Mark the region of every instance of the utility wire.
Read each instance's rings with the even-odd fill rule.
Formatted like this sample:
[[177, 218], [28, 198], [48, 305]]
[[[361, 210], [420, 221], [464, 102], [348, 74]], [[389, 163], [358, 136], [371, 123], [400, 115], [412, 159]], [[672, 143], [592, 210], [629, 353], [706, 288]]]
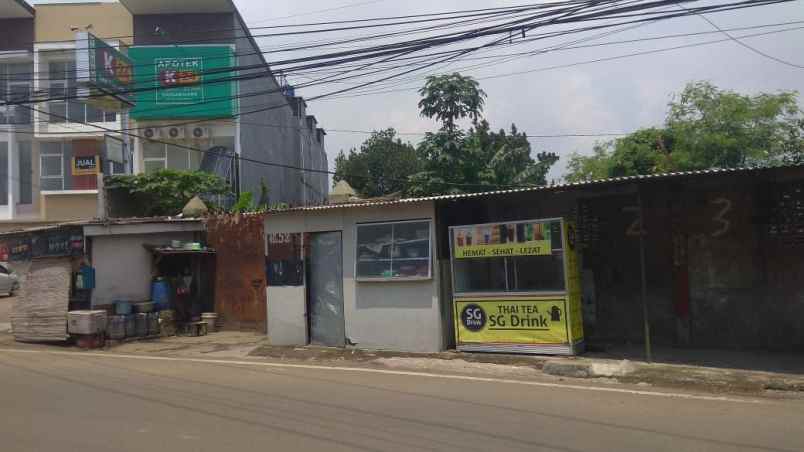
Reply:
[[[725, 42], [727, 39], [723, 39], [672, 47], [610, 57], [541, 68], [525, 71], [478, 78], [479, 80], [512, 76], [527, 73], [545, 71], [625, 58], [635, 56], [664, 52], [684, 48], [715, 44]], [[566, 48], [565, 50], [635, 42], [676, 37], [712, 33], [716, 32], [699, 32], [695, 33], [672, 35], [665, 37], [655, 37], [606, 43], [599, 43]], [[547, 138], [569, 136], [615, 136], [623, 134], [617, 133], [571, 134], [557, 134], [531, 135], [537, 138]], [[393, 90], [371, 92], [348, 96], [331, 97], [333, 99], [338, 99], [396, 92], [410, 91], [418, 89], [418, 87]], [[803, 30], [803, 26], [746, 35], [738, 37], [744, 39], [791, 31]], [[176, 126], [207, 123], [218, 119], [209, 119], [207, 120], [195, 120], [171, 124]], [[323, 129], [328, 132], [355, 133], [373, 133], [366, 131]], [[261, 109], [254, 111], [243, 111], [235, 116], [244, 116], [265, 111], [267, 109]], [[142, 130], [149, 128], [151, 126], [143, 126], [119, 130], [125, 131]], [[295, 127], [258, 123], [267, 127], [274, 127], [295, 129]], [[399, 135], [425, 135], [425, 133], [408, 132]], [[253, 93], [257, 95], [266, 93], [263, 91]], [[757, 27], [742, 27], [742, 29], [751, 29]], [[215, 97], [208, 102], [217, 102]], [[83, 134], [86, 132], [76, 132], [76, 134]], [[205, 103], [198, 103], [199, 107]], [[53, 133], [60, 135], [65, 133]], [[800, 23], [800, 21], [789, 23]], [[281, 107], [286, 105], [278, 105]]]
[[[703, 14], [697, 14], [698, 16], [709, 24], [718, 31], [739, 45], [758, 55], [793, 68], [804, 69], [804, 65], [796, 64], [769, 54], [745, 43], [739, 39], [733, 36], [715, 23]], [[678, 7], [684, 10], [689, 10], [680, 4], [679, 3]]]
[[[637, 52], [614, 56], [581, 61], [572, 63], [545, 67], [521, 71], [478, 77], [474, 77], [477, 81], [509, 77], [513, 76], [568, 68], [601, 62], [612, 61], [627, 58], [667, 52], [682, 49], [709, 45], [731, 41], [727, 39], [713, 40], [645, 51]], [[420, 89], [417, 87], [404, 88], [388, 90], [364, 92], [347, 96], [339, 96], [321, 100], [336, 100], [382, 94], [387, 94], [414, 91]], [[739, 39], [744, 39], [775, 34], [784, 32], [802, 30], [804, 27], [791, 28], [739, 36]]]

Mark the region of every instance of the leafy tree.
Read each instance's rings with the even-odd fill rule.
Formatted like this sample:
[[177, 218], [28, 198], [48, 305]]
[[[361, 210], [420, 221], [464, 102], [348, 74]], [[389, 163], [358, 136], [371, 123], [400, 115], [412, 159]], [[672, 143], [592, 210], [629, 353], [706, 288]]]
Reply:
[[[523, 185], [544, 185], [546, 176], [550, 168], [559, 158], [554, 154], [542, 152], [535, 161], [532, 157], [532, 149], [526, 135], [518, 131], [514, 124], [509, 131], [492, 132], [489, 123], [481, 118], [486, 96], [474, 79], [456, 74], [446, 76], [430, 77], [420, 93], [423, 97], [419, 104], [421, 115], [442, 121], [442, 127], [438, 132], [428, 133], [417, 148], [424, 169], [411, 177], [408, 194], [418, 196], [449, 192], [480, 191]], [[468, 117], [472, 120], [472, 127], [465, 132], [456, 126], [456, 121]]]
[[161, 216], [178, 214], [187, 203], [196, 195], [226, 195], [231, 194], [231, 188], [225, 180], [213, 174], [202, 172], [194, 172], [167, 170], [163, 170], [155, 173], [135, 175], [121, 175], [107, 177], [105, 181], [106, 188], [112, 190], [120, 190], [129, 196], [132, 203], [138, 206], [143, 216]]
[[449, 132], [456, 132], [456, 121], [468, 117], [476, 122], [481, 115], [485, 103], [486, 93], [479, 88], [479, 83], [470, 77], [465, 77], [458, 73], [454, 73], [450, 75], [432, 76], [428, 77], [424, 86], [419, 92], [422, 97], [419, 103], [419, 108], [422, 115], [429, 118], [434, 118], [442, 122], [442, 129]]
[[718, 88], [707, 82], [689, 83], [670, 103], [664, 128], [642, 129], [625, 137], [595, 146], [593, 156], [574, 155], [570, 158], [566, 179], [571, 182], [590, 179], [667, 172], [789, 163], [801, 163], [804, 159], [804, 116], [797, 102], [797, 92], [785, 92], [749, 96]]
[[397, 137], [397, 133], [392, 127], [381, 131], [375, 132], [362, 144], [359, 150], [353, 148], [348, 155], [341, 151], [335, 161], [335, 168], [334, 182], [345, 180], [363, 197], [376, 197], [404, 191], [406, 187], [408, 177], [418, 172], [421, 166], [415, 148], [409, 143], [404, 142]]

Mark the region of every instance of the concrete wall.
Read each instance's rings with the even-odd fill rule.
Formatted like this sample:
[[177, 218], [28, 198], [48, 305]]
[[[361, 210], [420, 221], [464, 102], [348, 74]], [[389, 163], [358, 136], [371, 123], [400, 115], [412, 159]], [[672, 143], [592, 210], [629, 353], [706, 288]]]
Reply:
[[194, 239], [194, 232], [168, 232], [170, 233], [97, 236], [91, 238], [92, 264], [96, 271], [96, 287], [93, 293], [92, 300], [93, 306], [109, 304], [116, 300], [135, 301], [146, 301], [150, 299], [150, 294], [153, 265], [152, 254], [142, 246], [146, 244], [160, 245], [168, 244], [173, 240], [190, 241]]
[[120, 3], [87, 3], [85, 4], [36, 4], [35, 37], [37, 42], [75, 40], [75, 32], [70, 29], [75, 26], [83, 31], [89, 24], [93, 25], [88, 31], [99, 38], [111, 37], [131, 45], [133, 32], [133, 23], [132, 14]]
[[[312, 168], [318, 170], [326, 170], [328, 166], [325, 153], [323, 136], [308, 127], [305, 113], [294, 112], [289, 101], [265, 62], [256, 43], [250, 39], [237, 14], [186, 14], [134, 15], [135, 45], [171, 44], [177, 41], [186, 44], [234, 44], [237, 67], [252, 67], [238, 71], [241, 77], [255, 76], [256, 78], [238, 81], [239, 123], [237, 137], [242, 161], [240, 167], [240, 189], [244, 192], [251, 192], [258, 198], [262, 182], [269, 186], [269, 202], [295, 205], [320, 203], [326, 199], [328, 190], [327, 174], [307, 173], [302, 177], [303, 172], [283, 166]], [[165, 35], [154, 34], [156, 27], [164, 31]], [[303, 186], [308, 186], [306, 193]]]
[[281, 287], [269, 287], [267, 288], [268, 300], [268, 335], [272, 345], [283, 346], [306, 345], [308, 337], [306, 316], [307, 312], [305, 300], [305, 286]]
[[97, 192], [85, 192], [87, 193], [65, 194], [40, 194], [40, 206], [41, 218], [48, 221], [61, 221], [98, 218], [98, 196]]
[[[435, 220], [432, 202], [391, 208], [338, 209], [270, 215], [266, 218], [266, 233], [288, 233], [342, 231], [343, 247], [344, 306], [346, 337], [359, 348], [423, 352], [434, 352], [444, 349], [444, 340], [440, 309], [438, 263], [433, 261], [433, 279], [424, 281], [376, 282], [359, 282], [355, 280], [356, 225], [361, 223], [408, 220]], [[267, 291], [268, 299], [269, 336], [272, 343], [286, 345], [303, 345], [307, 341], [305, 291], [303, 287], [269, 287]]]
[[33, 51], [34, 31], [34, 19], [22, 18], [13, 19], [8, 18], [4, 19], [0, 19], [0, 35], [3, 39], [0, 39], [0, 51], [25, 50]]
[[[233, 14], [171, 14], [137, 15], [133, 16], [133, 24], [135, 37], [134, 41], [135, 45], [169, 45], [179, 43], [193, 44], [203, 40], [203, 44], [229, 43], [234, 35], [231, 24]], [[220, 38], [220, 41], [210, 41], [211, 38]], [[158, 26], [161, 33], [154, 33]]]

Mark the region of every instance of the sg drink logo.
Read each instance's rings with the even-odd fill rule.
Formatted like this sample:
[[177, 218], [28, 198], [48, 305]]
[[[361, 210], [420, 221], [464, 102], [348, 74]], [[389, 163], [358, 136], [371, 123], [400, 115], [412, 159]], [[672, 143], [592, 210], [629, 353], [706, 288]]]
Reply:
[[462, 309], [461, 316], [461, 322], [466, 329], [473, 332], [481, 331], [485, 326], [487, 322], [487, 316], [483, 308], [475, 304], [469, 304]]

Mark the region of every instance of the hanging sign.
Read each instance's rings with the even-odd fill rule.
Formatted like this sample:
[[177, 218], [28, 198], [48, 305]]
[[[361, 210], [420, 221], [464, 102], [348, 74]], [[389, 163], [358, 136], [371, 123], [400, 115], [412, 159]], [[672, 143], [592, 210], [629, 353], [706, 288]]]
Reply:
[[84, 156], [82, 157], [73, 157], [72, 162], [72, 173], [74, 176], [91, 175], [96, 175], [99, 171], [99, 156]]
[[133, 89], [133, 63], [129, 57], [102, 40], [89, 33], [79, 31], [76, 35], [76, 80], [79, 86], [79, 95], [86, 98], [86, 102], [111, 111], [120, 111], [131, 107], [134, 102]]
[[453, 228], [453, 251], [455, 259], [505, 257], [518, 256], [539, 256], [552, 254], [551, 222], [511, 222], [457, 227]]
[[555, 345], [570, 343], [567, 313], [567, 301], [564, 297], [545, 299], [487, 299], [467, 299], [455, 300], [457, 336], [459, 344]]

